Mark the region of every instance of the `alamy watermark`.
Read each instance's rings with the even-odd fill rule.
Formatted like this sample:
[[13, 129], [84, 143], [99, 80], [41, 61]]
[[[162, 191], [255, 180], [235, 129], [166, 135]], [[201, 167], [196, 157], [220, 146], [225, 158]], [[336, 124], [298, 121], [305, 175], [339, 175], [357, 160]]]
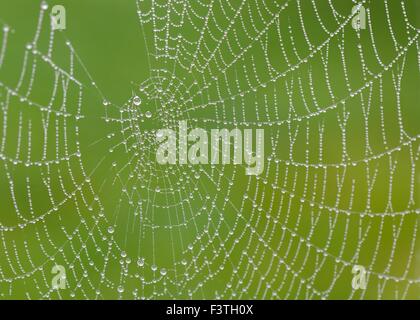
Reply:
[[201, 128], [194, 128], [188, 132], [187, 121], [179, 121], [178, 130], [178, 135], [173, 129], [161, 129], [156, 132], [156, 138], [159, 144], [156, 154], [156, 159], [159, 164], [213, 164], [232, 164], [237, 165], [244, 164], [247, 166], [245, 171], [247, 175], [258, 175], [262, 173], [264, 169], [264, 129], [255, 129], [255, 139], [253, 129], [246, 129], [242, 130], [235, 128], [231, 130], [227, 129], [210, 129], [210, 137], [206, 130]]
[[55, 275], [52, 279], [52, 288], [56, 290], [61, 289], [65, 289], [66, 287], [66, 271], [64, 266], [60, 265], [54, 265], [51, 271], [52, 274], [56, 274]]
[[352, 14], [355, 14], [353, 18], [352, 19], [352, 27], [357, 31], [363, 30], [366, 29], [366, 9], [361, 5], [354, 5], [352, 9]]
[[360, 265], [354, 265], [352, 269], [352, 272], [354, 275], [352, 279], [352, 287], [355, 291], [356, 290], [360, 289], [365, 290], [367, 285], [366, 273], [367, 274], [365, 267]]
[[51, 26], [53, 30], [62, 30], [66, 29], [66, 11], [64, 6], [62, 5], [56, 5], [52, 7], [51, 12]]

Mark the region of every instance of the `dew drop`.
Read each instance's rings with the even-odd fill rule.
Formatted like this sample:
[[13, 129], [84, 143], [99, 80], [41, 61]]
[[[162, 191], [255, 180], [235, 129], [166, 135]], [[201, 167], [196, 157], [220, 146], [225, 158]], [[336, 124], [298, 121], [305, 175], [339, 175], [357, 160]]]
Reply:
[[136, 95], [133, 99], [133, 101], [134, 105], [139, 106], [141, 103], [141, 98], [137, 96]]

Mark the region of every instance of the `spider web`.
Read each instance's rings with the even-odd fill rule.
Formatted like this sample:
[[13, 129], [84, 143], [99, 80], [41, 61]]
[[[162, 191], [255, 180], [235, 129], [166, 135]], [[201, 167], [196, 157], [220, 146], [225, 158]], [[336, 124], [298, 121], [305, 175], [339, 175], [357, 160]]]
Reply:
[[[419, 139], [417, 87], [420, 67], [419, 28], [415, 26], [414, 4], [409, 1], [254, 1], [177, 1], [133, 0], [146, 54], [149, 74], [140, 76], [125, 104], [116, 104], [101, 91], [65, 33], [51, 30], [48, 4], [42, 2], [35, 34], [24, 47], [13, 47], [14, 29], [3, 21], [0, 52], [0, 182], [1, 205], [0, 232], [0, 297], [5, 298], [107, 298], [140, 299], [175, 298], [272, 299], [310, 299], [419, 298], [418, 182]], [[188, 120], [189, 127], [216, 128], [265, 128], [265, 171], [259, 176], [246, 176], [243, 166], [199, 165], [157, 165], [155, 129], [177, 127], [179, 120]], [[367, 290], [352, 289], [353, 265], [363, 266], [367, 273]], [[66, 271], [66, 289], [55, 289], [51, 284], [53, 266], [62, 265]], [[366, 29], [353, 29], [354, 6], [366, 8]]]

